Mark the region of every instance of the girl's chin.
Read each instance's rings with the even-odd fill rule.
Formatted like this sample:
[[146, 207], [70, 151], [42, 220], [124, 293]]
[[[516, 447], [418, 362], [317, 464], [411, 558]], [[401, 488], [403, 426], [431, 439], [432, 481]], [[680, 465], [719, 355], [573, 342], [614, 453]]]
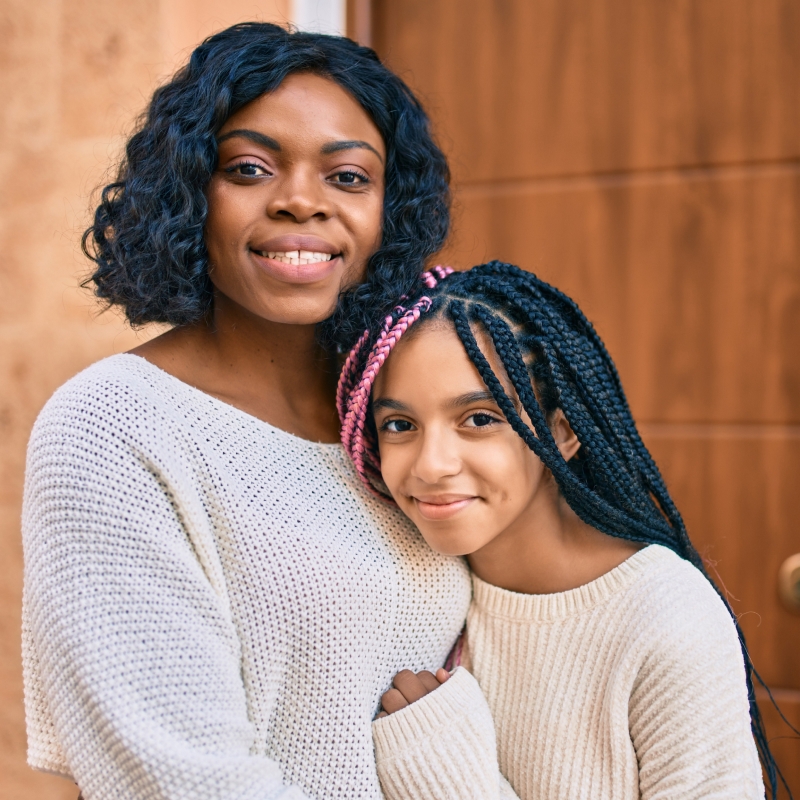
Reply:
[[452, 557], [464, 557], [476, 552], [486, 544], [485, 536], [477, 537], [463, 531], [459, 533], [455, 531], [445, 535], [441, 529], [434, 531], [428, 530], [424, 522], [415, 520], [416, 524], [428, 545], [439, 554]]

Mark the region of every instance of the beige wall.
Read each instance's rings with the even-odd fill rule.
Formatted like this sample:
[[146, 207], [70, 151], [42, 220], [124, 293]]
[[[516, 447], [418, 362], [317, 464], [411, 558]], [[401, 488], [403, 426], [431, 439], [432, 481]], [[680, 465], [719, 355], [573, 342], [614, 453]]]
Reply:
[[0, 333], [0, 800], [51, 800], [76, 797], [75, 786], [61, 779], [32, 772], [25, 764], [25, 738], [20, 667], [20, 605], [22, 560], [19, 525], [25, 446], [35, 415], [55, 388], [91, 362], [129, 348], [138, 341], [116, 315], [99, 315], [90, 294], [77, 286], [90, 264], [79, 254], [78, 239], [90, 216], [91, 194], [105, 176], [134, 120], [155, 85], [183, 61], [194, 44], [215, 30], [245, 19], [287, 21], [292, 0], [0, 0]]

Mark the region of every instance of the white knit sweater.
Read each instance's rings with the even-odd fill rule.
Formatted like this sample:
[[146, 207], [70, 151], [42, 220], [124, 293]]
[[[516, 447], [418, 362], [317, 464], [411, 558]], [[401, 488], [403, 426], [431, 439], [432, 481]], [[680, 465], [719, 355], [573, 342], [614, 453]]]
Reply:
[[[474, 578], [474, 600], [468, 616], [468, 647], [476, 681], [461, 667], [446, 684], [416, 703], [374, 723], [379, 775], [389, 800], [446, 800], [516, 796], [498, 775], [494, 754], [494, 717], [501, 770], [522, 800], [754, 800], [765, 797], [760, 768], [750, 726], [743, 660], [733, 621], [712, 586], [695, 568], [664, 547], [649, 546], [597, 580], [575, 590], [549, 595], [523, 595], [503, 590]], [[477, 761], [470, 755], [481, 743], [484, 755]]]
[[121, 354], [94, 365], [61, 388], [42, 411], [30, 441], [23, 524], [25, 568], [23, 647], [30, 765], [76, 779], [87, 800], [269, 800], [381, 798], [370, 727], [381, 696], [398, 670], [440, 667], [464, 622], [470, 596], [469, 576], [462, 561], [435, 556], [405, 517], [365, 493], [341, 447], [300, 440], [185, 384], [138, 357]]

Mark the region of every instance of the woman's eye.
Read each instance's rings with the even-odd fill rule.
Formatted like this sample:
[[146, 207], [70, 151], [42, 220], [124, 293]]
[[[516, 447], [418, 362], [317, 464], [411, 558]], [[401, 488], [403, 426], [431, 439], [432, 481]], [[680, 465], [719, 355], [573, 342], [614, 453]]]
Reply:
[[394, 433], [404, 433], [413, 430], [413, 424], [405, 420], [389, 420], [382, 425], [382, 430]]
[[332, 176], [332, 182], [344, 185], [353, 186], [363, 185], [369, 182], [368, 176], [358, 172], [350, 170], [346, 170], [338, 173]]
[[248, 178], [259, 177], [271, 174], [261, 165], [249, 162], [242, 162], [229, 167], [225, 171], [228, 173]]
[[489, 414], [479, 412], [469, 416], [465, 422], [467, 427], [476, 427], [481, 428], [490, 426], [499, 422], [496, 418]]

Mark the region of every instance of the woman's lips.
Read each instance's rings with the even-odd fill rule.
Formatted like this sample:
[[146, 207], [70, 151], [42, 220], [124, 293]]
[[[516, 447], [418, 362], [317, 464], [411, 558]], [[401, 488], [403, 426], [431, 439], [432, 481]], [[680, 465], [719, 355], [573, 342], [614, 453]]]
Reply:
[[417, 508], [422, 517], [431, 520], [445, 520], [452, 517], [471, 504], [478, 498], [470, 496], [465, 497], [461, 497], [457, 497], [427, 498], [423, 499], [414, 497]]
[[333, 273], [340, 266], [341, 256], [335, 255], [327, 261], [321, 261], [303, 264], [290, 264], [283, 260], [269, 257], [251, 249], [251, 254], [258, 265], [266, 272], [281, 282], [295, 284], [311, 284], [323, 280]]

